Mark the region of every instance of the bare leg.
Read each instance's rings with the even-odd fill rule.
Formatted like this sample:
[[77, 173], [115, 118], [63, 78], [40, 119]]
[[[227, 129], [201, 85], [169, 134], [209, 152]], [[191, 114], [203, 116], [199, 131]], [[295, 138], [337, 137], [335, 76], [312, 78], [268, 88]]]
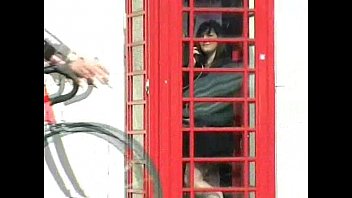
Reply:
[[[216, 170], [212, 169], [211, 171], [211, 165], [200, 165], [196, 164], [195, 166], [194, 173], [194, 187], [197, 188], [210, 188], [219, 187], [220, 185], [220, 177], [219, 172], [216, 168]], [[221, 192], [203, 192], [201, 193], [197, 193], [196, 196], [198, 198], [223, 198], [223, 193]], [[184, 183], [185, 181], [186, 186], [190, 186], [189, 177], [190, 167], [189, 169], [189, 164], [187, 164], [185, 172]]]

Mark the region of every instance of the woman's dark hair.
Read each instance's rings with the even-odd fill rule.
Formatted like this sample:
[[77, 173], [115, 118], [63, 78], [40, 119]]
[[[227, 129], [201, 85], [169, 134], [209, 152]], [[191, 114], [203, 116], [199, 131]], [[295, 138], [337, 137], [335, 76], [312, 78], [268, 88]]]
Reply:
[[[217, 36], [218, 37], [222, 37], [223, 35], [223, 30], [221, 26], [217, 21], [213, 20], [209, 20], [202, 23], [199, 27], [196, 33], [196, 37], [202, 37], [206, 34], [209, 34], [213, 29]], [[216, 65], [220, 60], [225, 58], [228, 54], [227, 55], [226, 45], [223, 43], [218, 43], [218, 45], [216, 49], [216, 53], [212, 66], [216, 66]], [[201, 49], [199, 43], [197, 43], [196, 46], [199, 49]], [[199, 51], [202, 53], [204, 52]]]

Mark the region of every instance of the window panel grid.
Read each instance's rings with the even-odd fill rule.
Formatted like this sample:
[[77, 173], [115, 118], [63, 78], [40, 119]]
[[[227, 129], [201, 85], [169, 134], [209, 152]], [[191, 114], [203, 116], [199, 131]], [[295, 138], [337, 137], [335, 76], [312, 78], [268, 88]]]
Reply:
[[[183, 98], [183, 102], [190, 102], [190, 124], [189, 128], [182, 128], [189, 131], [190, 139], [190, 158], [183, 158], [183, 162], [190, 162], [191, 169], [190, 178], [190, 188], [183, 188], [183, 192], [190, 192], [191, 197], [194, 197], [195, 192], [219, 191], [226, 192], [234, 192], [245, 191], [245, 198], [248, 198], [248, 192], [255, 192], [255, 188], [249, 188], [248, 184], [249, 176], [249, 162], [255, 161], [255, 158], [248, 158], [248, 140], [245, 138], [243, 151], [244, 153], [244, 157], [228, 158], [201, 158], [203, 159], [194, 158], [194, 132], [197, 131], [212, 132], [216, 131], [220, 132], [225, 131], [236, 131], [240, 132], [243, 131], [244, 137], [248, 136], [248, 102], [255, 102], [255, 99], [248, 99], [248, 73], [255, 73], [256, 69], [248, 69], [248, 50], [243, 50], [243, 61], [244, 69], [207, 69], [202, 69], [194, 68], [192, 58], [190, 61], [190, 68], [183, 68], [183, 71], [189, 71], [190, 95], [187, 99]], [[195, 190], [193, 185], [194, 177], [193, 179], [194, 171], [194, 162], [226, 162], [230, 161], [245, 161], [244, 170], [244, 188], [222, 188], [200, 189]], [[194, 87], [193, 82], [194, 72], [201, 71], [205, 72], [214, 70], [220, 72], [237, 72], [242, 71], [244, 74], [243, 86], [244, 96], [243, 98], [194, 98]], [[240, 129], [234, 129], [233, 127], [219, 128], [210, 128], [212, 127], [198, 128], [194, 128], [194, 117], [193, 112], [194, 106], [194, 102], [244, 102], [244, 127]], [[224, 39], [201, 39], [191, 37], [187, 38], [183, 38], [182, 41], [190, 42], [190, 46], [193, 46], [195, 42], [215, 41], [220, 42], [240, 42], [244, 45], [243, 49], [248, 49], [248, 43], [254, 43], [254, 39], [248, 39], [248, 11], [254, 13], [255, 9], [248, 9], [248, 1], [244, 0], [244, 8], [194, 8], [194, 1], [190, 1], [189, 8], [184, 8], [183, 11], [190, 12], [190, 19], [193, 19], [195, 12], [217, 12], [224, 13], [229, 12], [234, 13], [239, 12], [244, 13], [243, 34], [246, 38]], [[189, 34], [194, 36], [194, 25], [193, 20], [189, 20]], [[191, 47], [188, 52], [193, 55], [193, 50]], [[251, 129], [251, 132], [255, 132], [255, 129]]]

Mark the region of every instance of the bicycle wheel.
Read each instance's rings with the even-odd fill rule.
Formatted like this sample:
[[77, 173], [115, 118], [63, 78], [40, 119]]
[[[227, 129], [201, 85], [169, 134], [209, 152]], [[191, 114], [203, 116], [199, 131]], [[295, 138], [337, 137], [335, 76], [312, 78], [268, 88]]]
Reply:
[[[125, 154], [128, 150], [132, 151], [134, 156], [139, 159], [144, 159], [144, 163], [143, 166], [150, 177], [148, 181], [152, 183], [154, 195], [154, 197], [158, 198], [162, 198], [162, 192], [159, 175], [155, 168], [154, 164], [148, 155], [144, 151], [143, 147], [136, 141], [131, 139], [127, 139], [126, 133], [111, 126], [106, 124], [90, 122], [77, 122], [73, 123], [61, 123], [50, 126], [50, 130], [44, 135], [44, 148], [47, 148], [49, 144], [53, 142], [55, 137], [62, 138], [69, 135], [82, 133], [96, 136], [114, 146], [117, 150], [123, 154]], [[128, 185], [139, 185], [145, 183], [144, 171], [140, 167], [138, 168], [131, 164], [127, 164], [125, 160], [125, 176], [128, 171], [132, 171], [132, 176], [133, 174], [135, 180], [133, 184], [129, 184], [125, 180], [125, 188], [128, 189]], [[80, 192], [78, 192], [81, 196], [85, 197], [84, 189]], [[54, 177], [58, 177], [57, 175], [53, 175]]]

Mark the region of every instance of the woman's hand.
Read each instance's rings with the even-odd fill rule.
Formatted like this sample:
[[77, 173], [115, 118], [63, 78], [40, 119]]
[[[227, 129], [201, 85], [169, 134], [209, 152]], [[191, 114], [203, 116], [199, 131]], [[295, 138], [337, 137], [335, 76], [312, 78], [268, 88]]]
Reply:
[[198, 60], [197, 61], [196, 56], [200, 56], [201, 55], [197, 47], [195, 45], [193, 48], [193, 56], [194, 66]]

